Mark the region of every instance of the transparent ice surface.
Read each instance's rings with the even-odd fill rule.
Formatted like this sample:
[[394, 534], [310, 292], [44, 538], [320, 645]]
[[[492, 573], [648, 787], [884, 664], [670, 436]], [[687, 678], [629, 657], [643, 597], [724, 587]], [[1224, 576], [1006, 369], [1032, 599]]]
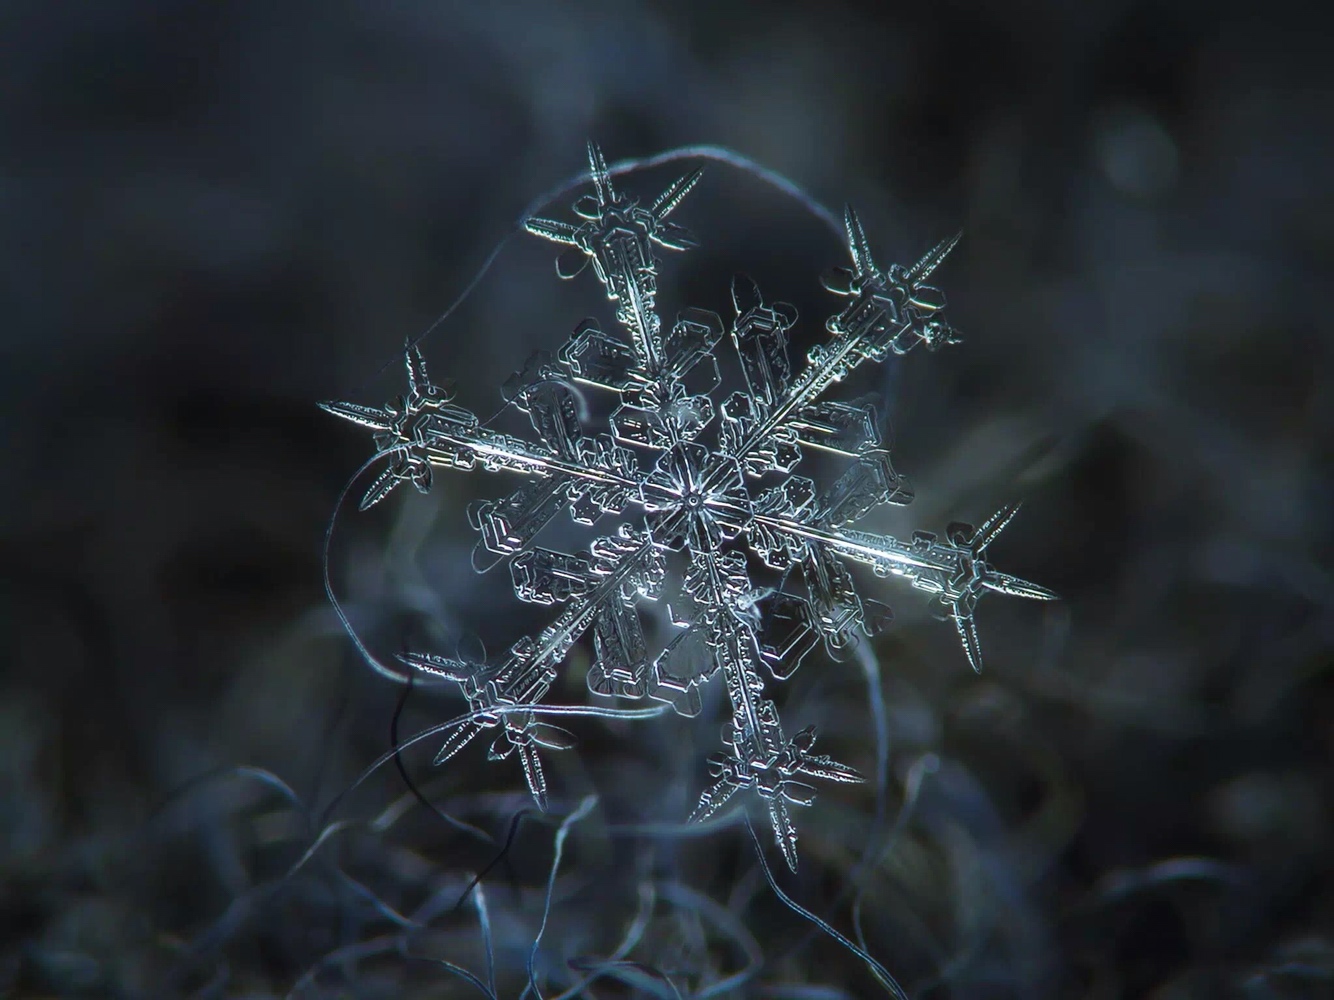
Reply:
[[[944, 318], [945, 295], [927, 282], [959, 238], [943, 241], [910, 266], [877, 267], [856, 213], [844, 211], [851, 265], [830, 270], [822, 284], [846, 302], [825, 324], [829, 336], [795, 364], [787, 349], [797, 310], [783, 303], [767, 303], [750, 278], [733, 278], [731, 325], [706, 309], [684, 309], [666, 331], [657, 308], [657, 250], [683, 251], [698, 245], [694, 235], [669, 219], [701, 177], [698, 169], [678, 179], [647, 206], [617, 191], [600, 149], [588, 144], [593, 190], [572, 205], [576, 221], [530, 217], [526, 230], [563, 247], [555, 265], [561, 278], [574, 278], [590, 267], [616, 309], [612, 330], [585, 320], [555, 353], [538, 352], [504, 385], [504, 397], [531, 418], [530, 438], [493, 431], [430, 379], [418, 347], [406, 348], [408, 393], [378, 409], [347, 401], [321, 404], [327, 411], [369, 429], [390, 462], [361, 499], [365, 510], [405, 482], [429, 491], [435, 469], [502, 471], [524, 477], [512, 494], [471, 506], [468, 519], [480, 536], [478, 562], [506, 561], [518, 599], [562, 609], [542, 631], [519, 639], [493, 664], [417, 651], [399, 657], [412, 668], [457, 682], [477, 718], [452, 732], [434, 759], [441, 764], [489, 729], [493, 761], [517, 755], [535, 802], [546, 808], [547, 788], [540, 751], [571, 747], [572, 736], [523, 709], [544, 699], [574, 643], [591, 633], [594, 656], [586, 680], [593, 695], [664, 700], [687, 717], [701, 711], [700, 687], [721, 673], [732, 710], [693, 819], [707, 819], [744, 789], [764, 800], [777, 843], [791, 869], [797, 869], [796, 834], [787, 805], [811, 806], [816, 789], [804, 779], [861, 782], [858, 771], [813, 752], [814, 726], [786, 738], [774, 702], [765, 697], [766, 677], [788, 679], [817, 644], [841, 660], [862, 636], [874, 636], [892, 620], [889, 607], [860, 595], [846, 564], [855, 562], [931, 595], [955, 627], [970, 665], [982, 669], [974, 612], [978, 598], [991, 591], [1046, 601], [1051, 591], [992, 569], [985, 552], [1019, 509], [1007, 505], [979, 526], [951, 522], [943, 538], [919, 530], [907, 542], [853, 527], [879, 504], [910, 504], [913, 491], [892, 467], [871, 405], [823, 398], [858, 367], [924, 346], [930, 352], [960, 341]], [[651, 655], [636, 607], [661, 597], [670, 553], [684, 553], [683, 604], [671, 610], [676, 633], [657, 656]], [[620, 515], [616, 529], [573, 554], [534, 545], [538, 533], [563, 511], [581, 525]], [[825, 488], [793, 471], [810, 449], [843, 457], [847, 469]], [[609, 393], [616, 403], [605, 430], [582, 426], [576, 388]], [[727, 339], [738, 360], [746, 387], [716, 401], [718, 354]], [[781, 588], [758, 588], [750, 578], [747, 550], [783, 576]]]

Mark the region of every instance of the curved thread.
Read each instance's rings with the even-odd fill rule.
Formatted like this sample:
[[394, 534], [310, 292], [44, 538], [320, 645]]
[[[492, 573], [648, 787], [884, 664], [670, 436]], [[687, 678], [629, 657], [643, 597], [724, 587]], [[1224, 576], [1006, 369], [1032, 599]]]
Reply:
[[372, 776], [379, 768], [392, 761], [398, 752], [457, 727], [486, 717], [522, 713], [557, 716], [587, 716], [620, 719], [641, 719], [658, 717], [672, 708], [665, 703], [659, 706], [641, 709], [618, 709], [602, 706], [520, 704], [491, 706], [484, 709], [471, 711], [421, 731], [408, 738], [396, 747], [382, 754], [359, 775], [356, 780], [330, 802], [321, 817], [322, 824], [326, 824], [343, 800]]
[[826, 921], [803, 907], [785, 893], [777, 883], [764, 855], [763, 847], [748, 816], [746, 824], [767, 882], [775, 894], [787, 907], [804, 919], [812, 923], [863, 961], [880, 984], [897, 1000], [910, 1000], [908, 995], [885, 967], [864, 949], [850, 940]]
[[366, 663], [380, 675], [401, 684], [408, 683], [409, 675], [398, 672], [380, 662], [369, 650], [356, 631], [333, 590], [330, 572], [330, 556], [332, 539], [338, 515], [354, 484], [377, 462], [403, 450], [400, 445], [375, 453], [360, 466], [347, 481], [337, 499], [325, 533], [322, 557], [322, 570], [326, 595], [340, 622]]
[[394, 763], [401, 778], [411, 793], [421, 805], [455, 829], [468, 834], [487, 844], [494, 843], [494, 838], [479, 828], [449, 815], [429, 800], [410, 777], [402, 760], [402, 755], [397, 749], [399, 745], [398, 731], [401, 715], [406, 706], [414, 685], [414, 676], [410, 672], [391, 719], [390, 730], [390, 746], [395, 749]]
[[536, 979], [536, 960], [549, 919], [556, 878], [564, 850], [565, 841], [572, 826], [586, 816], [598, 804], [598, 796], [590, 795], [585, 797], [575, 811], [569, 814], [561, 823], [557, 831], [554, 842], [554, 856], [550, 868], [541, 921], [527, 958], [528, 984], [520, 995], [520, 1000], [524, 1000], [530, 991], [539, 1000], [544, 1000]]
[[[729, 165], [755, 177], [795, 200], [808, 212], [833, 232], [839, 242], [846, 245], [846, 236], [843, 225], [836, 215], [794, 181], [740, 153], [723, 146], [711, 144], [699, 144], [678, 147], [647, 157], [619, 160], [607, 168], [612, 176], [624, 175], [685, 159], [704, 159]], [[562, 184], [537, 197], [528, 204], [515, 222], [487, 256], [479, 269], [457, 297], [422, 333], [410, 341], [410, 346], [417, 346], [444, 323], [473, 292], [512, 238], [521, 231], [527, 221], [552, 202], [591, 181], [593, 176], [587, 171], [575, 175]], [[396, 354], [380, 366], [371, 378], [377, 377], [400, 358]], [[357, 388], [364, 388], [368, 381]]]

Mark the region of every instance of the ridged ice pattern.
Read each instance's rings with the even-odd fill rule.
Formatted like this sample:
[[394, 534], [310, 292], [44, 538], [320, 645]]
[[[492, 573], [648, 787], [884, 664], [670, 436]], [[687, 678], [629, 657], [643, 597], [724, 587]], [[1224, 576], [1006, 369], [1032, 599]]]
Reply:
[[[457, 681], [478, 717], [450, 734], [435, 762], [447, 761], [485, 730], [494, 730], [489, 758], [518, 757], [533, 797], [545, 809], [547, 792], [540, 751], [570, 747], [571, 735], [523, 710], [544, 698], [576, 641], [591, 632], [594, 656], [586, 681], [594, 695], [660, 699], [688, 716], [701, 710], [699, 687], [721, 672], [732, 710], [694, 818], [708, 818], [744, 788], [759, 793], [788, 865], [797, 868], [796, 838], [787, 804], [811, 805], [816, 790], [804, 780], [862, 781], [856, 770], [813, 752], [814, 727], [786, 739], [764, 675], [786, 680], [816, 644], [837, 658], [890, 623], [890, 608], [859, 595], [846, 563], [860, 563], [932, 595], [956, 628], [969, 663], [980, 670], [982, 657], [973, 615], [977, 599], [989, 591], [1048, 601], [1051, 591], [992, 569], [984, 554], [1018, 509], [1005, 506], [979, 526], [952, 522], [943, 537], [916, 531], [908, 542], [851, 527], [878, 504], [909, 504], [914, 493], [892, 467], [873, 405], [824, 399], [826, 392], [864, 363], [960, 342], [944, 318], [945, 296], [927, 281], [956, 244], [957, 236], [935, 246], [910, 266], [877, 267], [856, 213], [844, 212], [852, 266], [833, 269], [822, 282], [846, 302], [826, 323], [828, 336], [795, 365], [787, 347], [796, 309], [765, 301], [751, 279], [734, 277], [730, 328], [712, 311], [685, 308], [665, 333], [657, 308], [657, 250], [697, 247], [695, 237], [669, 219], [701, 177], [698, 170], [680, 178], [647, 207], [617, 191], [599, 148], [589, 143], [592, 192], [574, 202], [575, 222], [532, 217], [528, 232], [562, 245], [557, 273], [572, 279], [589, 265], [617, 310], [612, 330], [585, 320], [554, 355], [539, 351], [504, 386], [505, 397], [531, 417], [532, 439], [492, 431], [430, 380], [418, 348], [406, 349], [408, 393], [379, 409], [348, 402], [321, 404], [330, 412], [367, 428], [392, 459], [360, 501], [367, 509], [406, 481], [425, 493], [436, 469], [504, 471], [524, 478], [513, 494], [472, 506], [468, 516], [490, 561], [506, 559], [520, 600], [562, 608], [546, 629], [516, 641], [497, 663], [479, 663], [422, 651], [400, 657], [410, 667]], [[651, 654], [636, 606], [662, 594], [670, 552], [685, 552], [680, 605], [671, 609], [676, 632], [660, 653]], [[582, 525], [624, 514], [616, 529], [575, 554], [533, 545], [540, 530], [563, 510]], [[582, 427], [575, 386], [613, 393], [615, 409], [601, 434]], [[847, 469], [827, 488], [793, 472], [810, 448], [844, 457]], [[736, 354], [746, 387], [717, 402], [717, 354], [726, 338]], [[747, 550], [782, 575], [782, 587], [758, 589], [750, 578]]]

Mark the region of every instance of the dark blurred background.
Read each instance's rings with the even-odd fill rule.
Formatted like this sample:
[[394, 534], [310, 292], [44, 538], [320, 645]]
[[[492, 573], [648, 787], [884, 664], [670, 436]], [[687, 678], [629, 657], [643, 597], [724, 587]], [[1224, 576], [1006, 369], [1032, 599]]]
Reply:
[[[398, 800], [403, 812], [338, 834], [298, 875], [278, 883], [321, 825], [243, 765], [267, 769], [317, 811], [387, 747], [399, 690], [362, 666], [328, 607], [320, 578], [323, 535], [341, 484], [369, 454], [368, 439], [314, 407], [328, 397], [376, 403], [403, 389], [395, 353], [450, 303], [531, 198], [581, 170], [587, 137], [621, 160], [688, 143], [720, 143], [790, 177], [827, 205], [856, 204], [881, 261], [908, 260], [960, 226], [965, 238], [939, 276], [963, 345], [907, 357], [878, 383], [917, 502], [871, 526], [934, 529], [1027, 498], [995, 561], [1064, 595], [1049, 608], [994, 598], [980, 612], [988, 669], [978, 678], [914, 593], [883, 584], [899, 624], [877, 647], [889, 740], [886, 789], [828, 790], [801, 815], [803, 870], [780, 883], [874, 953], [918, 997], [1334, 997], [1334, 587], [1330, 579], [1334, 348], [1326, 312], [1333, 217], [1329, 19], [1277, 4], [1082, 2], [884, 4], [307, 2], [227, 4], [107, 1], [0, 5], [3, 488], [0, 513], [0, 996], [282, 996], [312, 968], [300, 996], [477, 996], [425, 955], [483, 968], [473, 903], [408, 936], [388, 916], [461, 891], [498, 848], [525, 796], [515, 762], [486, 765], [479, 745], [436, 772], [424, 746], [403, 757], [432, 800], [493, 838], [461, 833], [413, 802], [392, 766], [357, 790], [337, 816], [368, 819]], [[653, 906], [626, 957], [668, 973], [685, 996], [746, 965], [746, 934], [764, 957], [733, 996], [867, 997], [881, 990], [859, 961], [800, 922], [767, 890], [743, 828], [690, 839], [616, 834], [615, 822], [678, 822], [703, 784], [717, 720], [572, 724], [585, 743], [552, 771], [556, 818], [597, 790], [600, 812], [571, 830], [543, 946], [547, 998], [576, 982], [569, 958], [613, 954], [650, 886]], [[530, 621], [502, 580], [471, 575], [463, 503], [504, 488], [479, 473], [339, 519], [332, 579], [379, 652]], [[726, 312], [729, 271], [745, 266], [772, 296], [796, 301], [811, 338], [834, 305], [814, 281], [844, 250], [799, 204], [743, 172], [716, 163], [677, 214], [706, 244], [663, 271], [663, 313], [691, 304]], [[485, 415], [500, 404], [499, 383], [537, 347], [555, 348], [583, 315], [611, 316], [592, 277], [557, 283], [549, 244], [515, 239], [464, 305], [422, 344], [434, 375], [459, 379], [460, 401]], [[485, 878], [502, 996], [518, 996], [552, 858], [553, 824], [523, 820], [506, 861]], [[818, 721], [830, 751], [874, 775], [875, 739], [861, 670], [815, 661], [787, 685], [787, 729]], [[404, 734], [456, 714], [457, 698], [415, 691], [399, 720]], [[603, 979], [588, 996], [669, 995], [644, 973], [637, 987]], [[676, 164], [621, 182], [651, 197], [685, 167]], [[581, 670], [552, 700], [584, 700]]]

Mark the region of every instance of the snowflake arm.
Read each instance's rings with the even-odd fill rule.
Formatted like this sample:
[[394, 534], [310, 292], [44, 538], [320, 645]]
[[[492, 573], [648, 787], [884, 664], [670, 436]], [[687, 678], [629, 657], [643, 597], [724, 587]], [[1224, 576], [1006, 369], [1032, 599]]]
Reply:
[[814, 802], [815, 788], [798, 780], [798, 775], [850, 783], [864, 780], [858, 772], [827, 757], [811, 757], [808, 752], [814, 741], [814, 727], [809, 727], [791, 741], [785, 740], [775, 703], [763, 697], [765, 683], [758, 667], [763, 661], [755, 624], [748, 614], [754, 593], [742, 554], [735, 551], [720, 553], [695, 549], [684, 582], [684, 591], [698, 613], [686, 626], [703, 637], [711, 653], [712, 671], [721, 671], [732, 708], [731, 719], [723, 728], [723, 743], [728, 753], [712, 756], [709, 767], [717, 780], [702, 793], [692, 817], [700, 821], [714, 814], [743, 788], [753, 789], [765, 804], [776, 841], [790, 869], [797, 870], [796, 834], [786, 803], [808, 806]]
[[[811, 416], [819, 420], [818, 397], [834, 384], [844, 380], [865, 361], [883, 362], [890, 352], [902, 355], [921, 342], [933, 351], [961, 340], [939, 315], [945, 307], [943, 292], [922, 283], [958, 243], [958, 235], [939, 244], [908, 269], [896, 264], [882, 272], [875, 267], [860, 221], [850, 206], [845, 209], [845, 222], [854, 269], [839, 268], [824, 281], [826, 288], [853, 300], [825, 324], [834, 341], [813, 347], [797, 380], [788, 386], [785, 377], [752, 379], [751, 371], [786, 372], [786, 331], [796, 320], [792, 307], [765, 310], [754, 284], [734, 281], [733, 297], [738, 316], [734, 334], [751, 389], [751, 406], [734, 396], [737, 413], [733, 455], [741, 460], [757, 451], [774, 451], [776, 442], [801, 440], [801, 432], [812, 430]], [[848, 404], [823, 404], [826, 413]], [[754, 344], [763, 354], [743, 349], [742, 344]], [[756, 380], [761, 382], [762, 392], [756, 397]], [[806, 443], [820, 446], [820, 441], [807, 438]]]
[[[457, 682], [477, 719], [455, 731], [436, 755], [436, 764], [443, 763], [484, 730], [502, 727], [487, 755], [490, 760], [505, 759], [516, 749], [535, 802], [546, 811], [545, 781], [536, 746], [562, 750], [574, 745], [563, 730], [537, 722], [533, 713], [513, 710], [520, 706], [536, 705], [547, 693], [574, 642], [594, 625], [612, 618], [624, 628], [623, 606], [642, 596], [655, 597], [663, 576], [661, 555], [646, 537], [625, 524], [616, 536], [597, 539], [586, 556], [534, 548], [509, 564], [519, 598], [538, 604], [570, 603], [566, 610], [537, 636], [524, 638], [512, 646], [505, 660], [497, 668], [427, 653], [404, 653], [399, 658], [404, 664]], [[616, 669], [631, 671], [626, 687], [642, 685], [647, 663], [609, 665], [602, 649], [592, 669], [614, 677]], [[611, 651], [614, 656], [633, 645], [633, 639]]]
[[661, 381], [666, 360], [660, 329], [661, 322], [655, 310], [656, 268], [653, 245], [682, 251], [699, 245], [690, 232], [665, 220], [700, 179], [700, 169], [677, 180], [645, 210], [636, 200], [617, 195], [601, 151], [592, 141], [588, 145], [589, 172], [597, 193], [577, 200], [573, 210], [585, 221], [579, 227], [555, 220], [535, 218], [524, 221], [528, 232], [571, 247], [556, 260], [560, 277], [573, 278], [590, 262], [609, 299], [618, 303], [617, 318], [629, 334], [638, 373], [651, 384], [666, 385]]
[[854, 531], [837, 532], [785, 519], [757, 514], [755, 521], [776, 535], [800, 539], [832, 554], [870, 566], [877, 577], [897, 576], [906, 580], [915, 589], [932, 595], [955, 625], [971, 667], [981, 672], [981, 650], [973, 617], [977, 601], [988, 591], [1024, 598], [1047, 601], [1058, 599], [1056, 594], [1043, 587], [997, 571], [983, 559], [986, 548], [1017, 513], [1019, 504], [1003, 507], [980, 528], [961, 522], [950, 523], [943, 541], [931, 532], [916, 531], [908, 544], [890, 536]]

